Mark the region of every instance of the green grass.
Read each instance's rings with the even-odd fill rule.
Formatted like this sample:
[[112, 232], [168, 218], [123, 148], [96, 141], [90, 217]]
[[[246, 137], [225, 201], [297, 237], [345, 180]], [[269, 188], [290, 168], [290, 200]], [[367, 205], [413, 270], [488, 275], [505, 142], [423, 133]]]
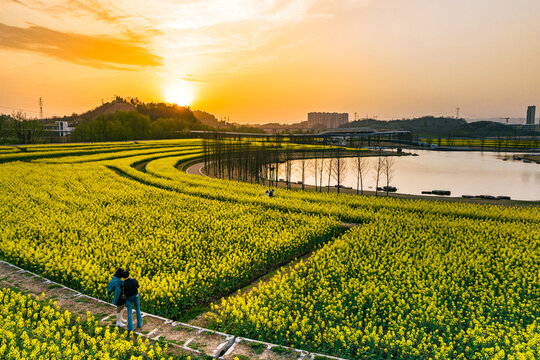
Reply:
[[292, 350], [290, 349], [279, 346], [276, 346], [269, 349], [273, 352], [277, 354], [284, 355], [284, 354], [288, 354], [292, 353]]
[[249, 343], [249, 346], [253, 352], [254, 351], [256, 354], [260, 354], [265, 350], [266, 346], [265, 344], [259, 343]]

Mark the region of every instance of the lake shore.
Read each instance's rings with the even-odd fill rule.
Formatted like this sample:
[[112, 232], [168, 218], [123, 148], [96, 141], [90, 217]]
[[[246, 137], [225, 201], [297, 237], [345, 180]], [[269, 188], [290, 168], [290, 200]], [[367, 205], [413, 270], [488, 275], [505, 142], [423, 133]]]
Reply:
[[[535, 207], [540, 206], [540, 201], [511, 200], [495, 200], [475, 198], [468, 198], [447, 196], [403, 194], [398, 192], [392, 193], [387, 193], [382, 191], [376, 192], [372, 190], [364, 190], [363, 195], [357, 194], [357, 189], [344, 188], [340, 188], [340, 194], [363, 196], [375, 196], [388, 197], [411, 200], [425, 200], [430, 201], [453, 202], [488, 205], [528, 207], [530, 206]], [[302, 190], [302, 184], [295, 183], [291, 183], [291, 190], [286, 189], [287, 185], [285, 181], [272, 182], [271, 184], [267, 181], [261, 185], [276, 189], [275, 196], [279, 196], [279, 191], [319, 191], [319, 187], [312, 185], [305, 184]], [[192, 162], [183, 167], [187, 173], [211, 177], [215, 178], [203, 170], [204, 163], [198, 161]], [[322, 192], [326, 192], [337, 193], [337, 187], [333, 186], [329, 188], [323, 185]]]

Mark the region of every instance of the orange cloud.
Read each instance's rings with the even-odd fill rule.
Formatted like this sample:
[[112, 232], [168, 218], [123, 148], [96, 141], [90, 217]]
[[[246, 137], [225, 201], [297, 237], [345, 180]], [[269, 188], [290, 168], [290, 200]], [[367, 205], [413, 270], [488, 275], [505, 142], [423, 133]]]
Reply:
[[97, 68], [132, 69], [139, 67], [154, 67], [162, 65], [162, 58], [144, 47], [144, 42], [131, 36], [129, 40], [108, 37], [103, 35], [93, 35], [93, 36], [61, 32], [35, 25], [31, 25], [27, 28], [14, 27], [0, 23], [0, 48], [38, 52], [50, 56], [73, 63], [85, 65]]

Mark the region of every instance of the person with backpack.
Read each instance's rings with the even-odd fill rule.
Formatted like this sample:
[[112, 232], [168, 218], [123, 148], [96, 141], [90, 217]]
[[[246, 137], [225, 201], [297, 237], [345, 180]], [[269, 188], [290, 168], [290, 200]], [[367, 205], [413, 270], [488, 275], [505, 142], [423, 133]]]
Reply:
[[128, 332], [134, 330], [133, 318], [132, 313], [133, 307], [136, 311], [137, 323], [137, 329], [142, 328], [142, 318], [140, 310], [140, 301], [138, 291], [139, 285], [136, 279], [130, 277], [129, 271], [125, 269], [124, 274], [124, 293], [126, 297], [126, 301], [125, 301], [128, 313], [127, 316], [128, 320], [127, 327]]
[[122, 327], [126, 325], [125, 324], [122, 319], [122, 312], [125, 306], [125, 297], [123, 291], [123, 282], [122, 278], [124, 275], [124, 269], [118, 268], [113, 276], [107, 286], [107, 297], [112, 293], [114, 293], [112, 304], [116, 306], [116, 320], [117, 318], [116, 326]]

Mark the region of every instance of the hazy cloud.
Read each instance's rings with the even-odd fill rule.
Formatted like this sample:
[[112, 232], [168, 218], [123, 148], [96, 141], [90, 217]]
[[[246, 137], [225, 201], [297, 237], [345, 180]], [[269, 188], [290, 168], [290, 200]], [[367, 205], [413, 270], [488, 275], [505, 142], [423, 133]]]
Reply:
[[40, 53], [73, 63], [86, 65], [98, 68], [120, 68], [146, 67], [161, 66], [162, 58], [154, 54], [144, 47], [144, 43], [136, 42], [131, 39], [127, 40], [98, 35], [92, 36], [61, 32], [35, 25], [31, 25], [27, 28], [14, 27], [0, 23], [0, 48], [31, 51]]
[[182, 80], [192, 82], [207, 82], [206, 80], [202, 80], [197, 78], [190, 74], [186, 74], [186, 75], [180, 78]]
[[115, 23], [126, 16], [118, 15], [122, 13], [118, 8], [113, 6], [111, 2], [102, 0], [71, 0], [59, 2], [57, 1], [23, 0], [9, 0], [12, 2], [24, 6], [29, 9], [43, 12], [47, 12], [58, 17], [64, 16], [67, 13], [71, 13], [75, 15], [87, 14], [91, 14], [98, 20], [108, 22]]

